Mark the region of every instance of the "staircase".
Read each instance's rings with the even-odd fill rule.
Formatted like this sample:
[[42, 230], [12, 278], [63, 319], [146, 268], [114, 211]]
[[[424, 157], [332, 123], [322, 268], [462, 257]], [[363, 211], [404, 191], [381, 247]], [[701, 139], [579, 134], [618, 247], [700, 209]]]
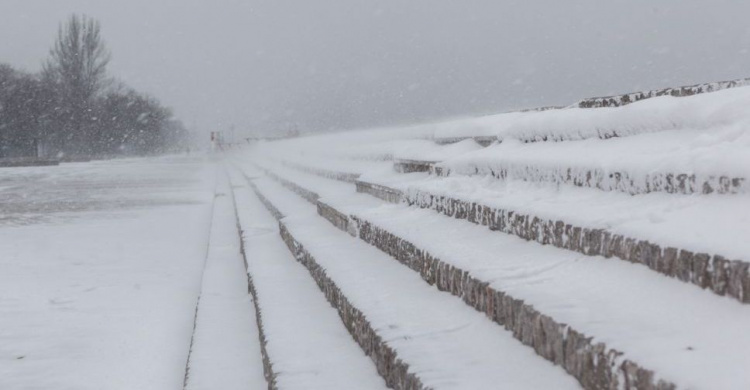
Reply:
[[[312, 366], [322, 376], [329, 375], [327, 388], [391, 387], [396, 389], [563, 388], [609, 389], [750, 388], [747, 353], [750, 349], [750, 203], [747, 181], [750, 145], [746, 122], [698, 122], [660, 128], [618, 123], [625, 131], [591, 130], [627, 113], [653, 111], [665, 117], [676, 116], [693, 105], [710, 113], [723, 112], [750, 98], [748, 87], [683, 98], [657, 98], [591, 114], [581, 108], [580, 131], [539, 128], [537, 134], [556, 134], [560, 137], [534, 137], [520, 131], [531, 122], [544, 123], [563, 110], [531, 111], [521, 123], [514, 112], [489, 139], [486, 131], [437, 136], [440, 130], [420, 128], [310, 137], [262, 144], [231, 156], [231, 175], [258, 318], [262, 318], [273, 388], [297, 387], [292, 377]], [[285, 318], [316, 318], [325, 314], [325, 322], [290, 328]], [[313, 343], [314, 356], [290, 353], [286, 344]], [[257, 243], [247, 233], [260, 227], [268, 244]], [[370, 372], [351, 347], [355, 346], [374, 363]], [[336, 330], [335, 341], [320, 338]], [[318, 353], [331, 361], [319, 365]]]

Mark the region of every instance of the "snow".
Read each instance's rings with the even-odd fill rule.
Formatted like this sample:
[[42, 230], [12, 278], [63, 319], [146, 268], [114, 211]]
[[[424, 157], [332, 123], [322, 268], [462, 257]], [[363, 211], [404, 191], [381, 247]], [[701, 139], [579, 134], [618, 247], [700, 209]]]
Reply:
[[178, 158], [123, 160], [62, 165], [58, 167], [0, 169], [2, 219], [0, 223], [0, 288], [0, 389], [176, 389], [182, 387], [206, 248], [214, 188], [214, 170], [201, 160]]
[[425, 161], [440, 161], [471, 152], [483, 149], [484, 148], [472, 139], [467, 139], [458, 142], [446, 145], [440, 145], [432, 143], [424, 145], [420, 148], [410, 148], [395, 154], [395, 159]]
[[[393, 158], [434, 159], [454, 174], [444, 178], [424, 173], [398, 174], [390, 167], [372, 166], [359, 179], [400, 189], [413, 200], [426, 201], [425, 193], [447, 196], [584, 227], [598, 228], [667, 246], [743, 260], [750, 258], [748, 231], [750, 224], [750, 199], [743, 189], [739, 194], [680, 194], [642, 191], [649, 176], [659, 173], [691, 174], [700, 179], [723, 176], [745, 180], [748, 176], [748, 125], [741, 102], [746, 102], [749, 88], [740, 88], [703, 97], [651, 99], [614, 110], [636, 107], [623, 114], [600, 114], [623, 128], [622, 138], [526, 143], [510, 138], [487, 148], [453, 149], [408, 138], [420, 131], [386, 129], [381, 135], [372, 131], [305, 138], [277, 143], [272, 153], [281, 160], [296, 154], [298, 164], [328, 159], [327, 169], [344, 171], [347, 164], [338, 156], [353, 147], [360, 152], [382, 151], [383, 137], [390, 137], [389, 150], [408, 145]], [[681, 388], [750, 388], [744, 353], [750, 346], [746, 331], [750, 325], [750, 307], [735, 300], [659, 274], [639, 264], [578, 253], [530, 242], [427, 210], [403, 204], [393, 205], [353, 191], [355, 186], [262, 160], [264, 155], [251, 150], [236, 157], [245, 164], [259, 163], [274, 174], [319, 195], [321, 201], [341, 212], [368, 220], [499, 289], [529, 304], [542, 313], [624, 353], [621, 359], [631, 359]], [[365, 265], [368, 251], [344, 243], [346, 236], [313, 214], [314, 207], [270, 179], [259, 179], [262, 193], [286, 214], [285, 224], [336, 280], [346, 283], [356, 271], [379, 281], [377, 266]], [[633, 179], [631, 188], [584, 188], [565, 184], [564, 175], [587, 170], [628, 173]], [[357, 297], [356, 304], [367, 307], [370, 298], [351, 285], [345, 294]], [[487, 175], [507, 166], [519, 171], [502, 180]], [[393, 296], [411, 296], [400, 286], [387, 285]], [[587, 133], [566, 132], [568, 139], [588, 138]], [[599, 114], [579, 114], [580, 125]], [[394, 279], [397, 271], [388, 267], [388, 279]], [[662, 126], [658, 121], [666, 123], [680, 116], [680, 122]], [[348, 268], [354, 257], [359, 270]], [[340, 238], [337, 244], [329, 244], [336, 233]], [[386, 256], [383, 262], [399, 263]], [[653, 109], [653, 118], [645, 114]]]
[[[658, 97], [619, 107], [518, 112], [424, 124], [327, 134], [257, 144], [227, 157], [242, 170], [228, 169], [202, 157], [168, 157], [90, 162], [49, 167], [0, 169], [0, 388], [145, 389], [181, 388], [188, 365], [187, 388], [265, 388], [261, 350], [266, 351], [281, 388], [383, 388], [385, 384], [302, 264], [297, 263], [279, 236], [279, 226], [250, 188], [250, 182], [286, 216], [280, 222], [305, 247], [378, 334], [429, 388], [445, 388], [579, 388], [577, 381], [458, 298], [428, 285], [413, 271], [377, 249], [339, 230], [315, 212], [317, 198], [336, 210], [368, 220], [554, 318], [612, 348], [681, 388], [749, 388], [746, 353], [750, 348], [750, 306], [622, 260], [588, 256], [512, 236], [406, 204], [390, 204], [356, 191], [351, 176], [402, 190], [411, 201], [427, 207], [431, 193], [588, 228], [598, 228], [658, 244], [745, 261], [750, 258], [750, 200], [747, 189], [750, 166], [750, 86], [688, 97]], [[652, 183], [669, 174], [695, 175], [697, 183], [736, 178], [736, 186], [727, 193], [672, 193]], [[449, 176], [394, 172], [393, 160], [435, 161]], [[433, 140], [480, 136], [500, 141], [484, 149], [473, 138], [441, 146]], [[306, 201], [268, 176], [294, 183], [310, 192]], [[345, 172], [348, 183], [319, 176]], [[247, 293], [248, 275], [253, 279], [257, 302]], [[627, 178], [622, 183], [610, 178], [614, 173]], [[267, 343], [261, 348], [260, 330]]]
[[423, 147], [419, 140], [439, 138], [494, 137], [501, 141], [515, 139], [523, 141], [560, 140], [579, 140], [593, 138], [625, 137], [640, 134], [671, 130], [698, 130], [709, 132], [716, 128], [739, 124], [746, 128], [750, 120], [746, 107], [750, 104], [750, 87], [740, 87], [715, 92], [685, 97], [661, 96], [640, 101], [620, 107], [610, 107], [593, 109], [581, 108], [570, 108], [538, 111], [513, 112], [477, 117], [457, 118], [438, 122], [317, 135], [264, 144], [263, 149], [292, 154], [304, 151], [307, 155], [334, 156], [355, 159], [390, 160], [394, 155]]
[[644, 133], [678, 129], [705, 129], [748, 120], [747, 112], [744, 108], [750, 103], [750, 87], [741, 87], [712, 93], [683, 97], [662, 96], [641, 101], [624, 106], [592, 109], [572, 108], [542, 111], [516, 112], [450, 121], [432, 125], [434, 137], [496, 136], [503, 141], [507, 139], [519, 139], [524, 141], [551, 140], [577, 140], [589, 138], [608, 138], [614, 136], [627, 136]]
[[240, 245], [240, 238], [234, 206], [234, 200], [227, 175], [220, 172], [217, 177], [218, 182], [211, 227], [210, 239], [196, 316], [196, 322], [187, 369], [186, 390], [213, 389], [261, 389], [266, 387], [255, 311], [248, 290], [248, 282]]
[[345, 389], [356, 383], [357, 389], [385, 389], [385, 382], [377, 373], [376, 368], [347, 332], [336, 311], [330, 305], [303, 265], [298, 264], [279, 236], [278, 224], [248, 187], [238, 172], [233, 172], [232, 180], [244, 238], [249, 272], [256, 288], [267, 342], [266, 348], [272, 362], [278, 388], [286, 389]]
[[[513, 179], [559, 183], [588, 183], [603, 190], [618, 190], [633, 194], [646, 192], [668, 174], [680, 174], [695, 175], [697, 184], [707, 182], [717, 189], [719, 177], [750, 178], [750, 126], [736, 124], [731, 126], [718, 127], [709, 132], [693, 129], [675, 130], [604, 140], [596, 138], [573, 142], [552, 143], [546, 142], [526, 143], [510, 140], [479, 150], [462, 154], [455, 157], [445, 156], [437, 166], [452, 174], [506, 176]], [[734, 191], [747, 192], [746, 182]], [[613, 178], [612, 173], [618, 173], [619, 181]], [[695, 190], [702, 192], [700, 184]]]

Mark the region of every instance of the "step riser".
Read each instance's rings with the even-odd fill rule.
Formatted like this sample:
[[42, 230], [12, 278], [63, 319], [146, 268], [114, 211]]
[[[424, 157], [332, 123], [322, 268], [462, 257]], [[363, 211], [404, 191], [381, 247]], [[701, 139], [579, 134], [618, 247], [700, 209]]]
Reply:
[[534, 216], [446, 197], [433, 195], [419, 191], [411, 191], [407, 196], [406, 202], [411, 205], [434, 210], [445, 215], [461, 219], [525, 239], [592, 256], [616, 257], [623, 260], [648, 266], [652, 270], [711, 291], [719, 295], [727, 295], [745, 303], [750, 303], [750, 266], [747, 262], [736, 260], [731, 261], [720, 255], [711, 256], [704, 253], [696, 253], [671, 247], [664, 247], [645, 240], [640, 240], [609, 232], [603, 229], [592, 229], [575, 226], [560, 220], [546, 220]]
[[348, 233], [353, 236], [357, 235], [355, 224], [352, 224], [350, 218], [345, 214], [325, 203], [320, 201], [316, 202], [318, 214], [327, 220], [338, 229]]
[[431, 168], [436, 162], [427, 161], [405, 160], [400, 160], [394, 162], [393, 166], [395, 171], [399, 173], [427, 172], [431, 172]]
[[356, 191], [360, 193], [365, 193], [385, 201], [392, 203], [398, 204], [404, 199], [404, 195], [401, 191], [387, 187], [367, 182], [357, 181], [356, 184]]
[[580, 187], [594, 188], [605, 191], [614, 191], [626, 193], [633, 195], [655, 192], [664, 192], [678, 194], [735, 194], [747, 192], [747, 184], [743, 178], [733, 178], [725, 176], [717, 176], [699, 177], [695, 175], [667, 173], [657, 174], [647, 174], [641, 179], [632, 177], [626, 172], [607, 173], [599, 169], [549, 169], [541, 167], [508, 164], [494, 168], [476, 165], [460, 170], [451, 169], [446, 167], [433, 165], [429, 168], [430, 173], [444, 177], [455, 175], [471, 176], [480, 175], [490, 175], [495, 178], [505, 180], [509, 179], [533, 182], [543, 182], [574, 185]]

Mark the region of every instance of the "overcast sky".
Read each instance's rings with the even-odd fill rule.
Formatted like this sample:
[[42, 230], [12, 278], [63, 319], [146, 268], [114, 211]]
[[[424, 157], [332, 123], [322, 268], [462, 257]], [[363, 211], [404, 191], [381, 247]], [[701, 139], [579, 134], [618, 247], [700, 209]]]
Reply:
[[750, 76], [750, 0], [610, 0], [484, 0], [210, 0], [0, 0], [0, 61], [32, 71], [38, 70], [54, 39], [59, 22], [72, 13], [85, 13], [101, 21], [104, 38], [113, 55], [110, 74], [170, 105], [186, 124], [204, 130], [226, 129], [235, 124], [238, 132], [271, 131], [296, 122], [301, 129], [347, 129], [505, 111], [509, 109], [571, 103], [583, 97]]

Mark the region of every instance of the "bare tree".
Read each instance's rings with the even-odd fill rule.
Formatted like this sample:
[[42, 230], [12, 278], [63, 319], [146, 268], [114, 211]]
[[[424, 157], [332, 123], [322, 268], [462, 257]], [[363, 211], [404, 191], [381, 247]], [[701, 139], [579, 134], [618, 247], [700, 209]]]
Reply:
[[43, 72], [45, 76], [55, 81], [61, 98], [63, 112], [66, 116], [62, 130], [61, 147], [75, 153], [80, 153], [85, 151], [87, 132], [86, 124], [95, 119], [91, 114], [93, 101], [105, 82], [106, 67], [110, 59], [110, 55], [100, 35], [100, 22], [86, 16], [72, 15], [65, 24], [59, 27], [58, 36], [53, 47], [50, 52], [50, 57], [43, 66]]

